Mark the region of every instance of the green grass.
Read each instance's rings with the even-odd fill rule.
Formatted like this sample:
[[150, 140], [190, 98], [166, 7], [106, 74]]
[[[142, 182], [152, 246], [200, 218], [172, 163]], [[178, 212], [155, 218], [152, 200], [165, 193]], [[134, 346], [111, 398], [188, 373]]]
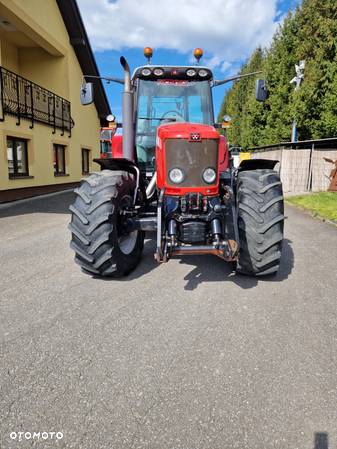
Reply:
[[308, 210], [315, 216], [333, 221], [337, 223], [337, 192], [322, 192], [310, 194], [289, 197], [285, 200], [289, 203], [304, 209]]

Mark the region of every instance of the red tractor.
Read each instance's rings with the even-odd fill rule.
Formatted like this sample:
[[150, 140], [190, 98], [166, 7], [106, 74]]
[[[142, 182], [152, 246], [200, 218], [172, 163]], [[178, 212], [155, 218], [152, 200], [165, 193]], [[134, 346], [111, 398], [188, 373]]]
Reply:
[[[258, 159], [244, 160], [237, 169], [231, 164], [227, 143], [217, 130], [220, 126], [213, 121], [212, 88], [242, 76], [215, 81], [211, 70], [198, 64], [189, 67], [146, 65], [136, 69], [132, 76], [125, 58], [121, 57], [121, 64], [124, 69], [124, 80], [108, 78], [124, 84], [123, 105], [123, 153], [95, 160], [102, 170], [82, 180], [80, 187], [76, 191], [76, 200], [70, 208], [72, 215], [70, 227], [72, 234], [71, 246], [75, 253], [75, 260], [85, 272], [99, 276], [121, 277], [131, 272], [140, 263], [146, 231], [155, 232], [156, 238], [155, 260], [165, 263], [173, 256], [212, 254], [235, 264], [236, 271], [248, 275], [265, 275], [276, 273], [280, 263], [284, 222], [282, 185], [278, 174], [274, 169], [277, 161]], [[82, 104], [93, 102], [93, 84], [84, 82], [81, 91]], [[263, 102], [267, 94], [263, 80], [257, 80], [256, 99]], [[199, 59], [201, 51], [197, 50], [194, 55]]]
[[[123, 156], [122, 139], [122, 135], [116, 135], [116, 128], [111, 127], [105, 127], [101, 128], [100, 135], [100, 158], [109, 158], [113, 157], [118, 158], [122, 158]], [[110, 115], [108, 118], [112, 117], [114, 121], [115, 120], [114, 116]]]

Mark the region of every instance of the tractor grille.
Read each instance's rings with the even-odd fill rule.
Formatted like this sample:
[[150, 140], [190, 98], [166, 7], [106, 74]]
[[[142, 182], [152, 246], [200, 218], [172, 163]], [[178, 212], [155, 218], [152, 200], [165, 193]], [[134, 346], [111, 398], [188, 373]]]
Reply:
[[[169, 185], [177, 187], [191, 187], [210, 186], [203, 180], [202, 176], [203, 172], [206, 168], [211, 167], [217, 170], [218, 162], [218, 139], [203, 139], [202, 141], [192, 142], [186, 139], [167, 139], [165, 144], [166, 160], [166, 178]], [[184, 181], [178, 185], [171, 182], [168, 175], [170, 170], [174, 168], [181, 168], [186, 174]]]

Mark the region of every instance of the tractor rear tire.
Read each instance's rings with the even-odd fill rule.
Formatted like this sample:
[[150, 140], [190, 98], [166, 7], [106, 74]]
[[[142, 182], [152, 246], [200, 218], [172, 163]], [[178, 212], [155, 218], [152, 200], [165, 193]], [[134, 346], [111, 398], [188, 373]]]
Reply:
[[275, 274], [279, 267], [282, 249], [284, 222], [284, 210], [282, 184], [279, 176], [276, 171], [268, 169], [258, 169], [260, 170], [243, 171], [238, 174], [237, 192], [238, 222], [240, 245], [239, 257], [236, 268], [237, 272], [247, 275], [260, 276]]
[[72, 233], [71, 247], [75, 252], [75, 261], [84, 271], [94, 275], [105, 277], [120, 277], [128, 274], [138, 265], [142, 253], [144, 241], [144, 232], [139, 230], [127, 233], [125, 223], [125, 219], [121, 212], [133, 205], [133, 197], [136, 186], [136, 182], [133, 175], [125, 171], [117, 171], [103, 170], [83, 179], [79, 188], [75, 190], [76, 196], [74, 204], [70, 206], [72, 217], [69, 227]]

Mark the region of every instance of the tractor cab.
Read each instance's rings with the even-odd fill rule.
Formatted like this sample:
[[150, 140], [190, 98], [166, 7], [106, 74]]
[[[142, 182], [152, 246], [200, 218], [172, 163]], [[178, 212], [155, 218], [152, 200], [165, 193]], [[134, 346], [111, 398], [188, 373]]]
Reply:
[[156, 66], [148, 65], [135, 70], [133, 77], [133, 83], [136, 93], [136, 108], [135, 141], [137, 158], [140, 168], [149, 172], [153, 171], [155, 167], [155, 153], [158, 126], [176, 123], [189, 123], [209, 125], [214, 125], [214, 119], [211, 87], [212, 73], [207, 67], [193, 66], [180, 67], [170, 66]]

